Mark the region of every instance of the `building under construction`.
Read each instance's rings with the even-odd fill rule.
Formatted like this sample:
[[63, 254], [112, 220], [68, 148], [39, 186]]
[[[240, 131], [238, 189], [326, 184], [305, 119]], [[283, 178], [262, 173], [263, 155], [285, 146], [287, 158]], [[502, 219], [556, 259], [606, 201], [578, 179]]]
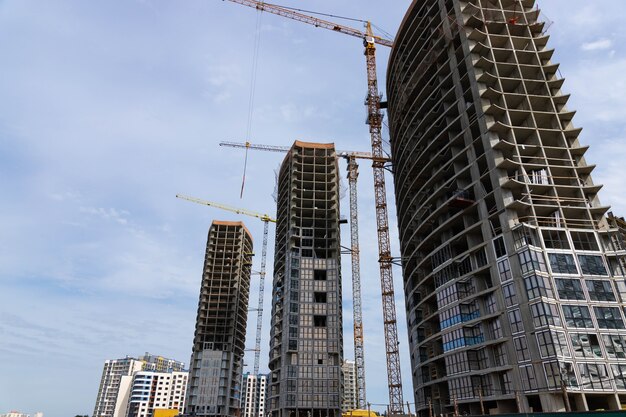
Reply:
[[414, 0], [401, 25], [389, 60], [387, 88], [389, 117], [414, 387], [417, 411], [422, 416], [452, 412], [475, 414], [511, 412], [618, 409], [626, 402], [626, 334], [624, 318], [625, 284], [622, 260], [625, 248], [603, 216], [608, 209], [597, 200], [601, 186], [593, 184], [590, 174], [595, 167], [584, 162], [587, 148], [577, 140], [581, 129], [571, 124], [574, 112], [565, 107], [569, 96], [560, 92], [563, 81], [554, 62], [545, 29], [533, 0]]
[[193, 348], [190, 364], [190, 379], [188, 384], [187, 403], [185, 414], [197, 416], [227, 417], [238, 415], [240, 406], [240, 388], [243, 365], [251, 268], [251, 260], [253, 253], [251, 235], [242, 222], [213, 221], [209, 231], [198, 308]]
[[343, 356], [340, 257], [339, 179], [337, 157], [333, 144], [295, 142], [282, 163], [278, 178], [276, 231], [269, 366], [270, 370], [269, 393], [269, 409], [274, 417], [339, 417], [341, 413], [341, 367]]

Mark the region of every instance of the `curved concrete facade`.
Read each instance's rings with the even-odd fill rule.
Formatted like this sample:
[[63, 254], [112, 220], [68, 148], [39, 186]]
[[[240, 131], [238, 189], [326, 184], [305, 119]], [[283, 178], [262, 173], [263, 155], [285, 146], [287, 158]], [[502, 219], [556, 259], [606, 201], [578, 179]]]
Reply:
[[414, 0], [399, 30], [389, 62], [387, 90], [396, 197], [416, 410], [422, 415], [458, 412], [470, 414], [538, 411], [616, 409], [626, 402], [624, 352], [625, 344], [623, 242], [604, 217], [607, 210], [596, 197], [601, 186], [593, 184], [590, 174], [594, 167], [585, 162], [586, 147], [578, 142], [579, 130], [572, 125], [573, 112], [565, 108], [569, 97], [560, 92], [563, 82], [547, 44], [548, 39], [533, 0]]

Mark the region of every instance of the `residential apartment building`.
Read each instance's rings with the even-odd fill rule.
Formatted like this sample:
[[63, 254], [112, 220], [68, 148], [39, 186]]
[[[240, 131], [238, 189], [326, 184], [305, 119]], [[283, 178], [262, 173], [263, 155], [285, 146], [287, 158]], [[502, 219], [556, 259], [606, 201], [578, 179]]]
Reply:
[[137, 358], [127, 357], [119, 359], [107, 360], [105, 362], [95, 406], [93, 417], [125, 417], [127, 413], [128, 402], [130, 398], [130, 391], [133, 377], [137, 372], [145, 370], [160, 370], [166, 372], [182, 371], [185, 363], [147, 353]]
[[594, 166], [585, 161], [586, 146], [579, 141], [580, 130], [571, 122], [575, 113], [566, 107], [569, 96], [561, 91], [563, 80], [553, 59], [544, 24], [534, 0], [417, 0], [412, 3], [400, 27], [389, 60], [387, 86], [389, 119], [415, 402], [419, 414], [478, 413], [619, 409], [626, 403], [626, 382], [624, 305], [626, 290], [623, 256], [626, 248], [616, 227], [606, 221], [607, 208], [597, 199], [601, 186], [593, 183], [591, 176]]
[[357, 394], [356, 371], [355, 361], [344, 360], [342, 365], [343, 381], [342, 413], [346, 413], [357, 408]]
[[182, 414], [184, 410], [184, 405], [188, 379], [188, 372], [178, 371], [168, 372], [140, 371], [131, 376], [122, 377], [122, 379], [128, 378], [132, 380], [130, 384], [130, 395], [127, 407], [126, 417], [152, 417], [155, 410], [176, 410]]
[[265, 417], [267, 409], [266, 405], [267, 391], [267, 375], [261, 374], [257, 375], [246, 373], [243, 377], [243, 387], [241, 399], [241, 407], [242, 411], [241, 415], [244, 417]]
[[208, 234], [207, 246], [199, 300], [193, 348], [190, 367], [190, 379], [185, 413], [197, 416], [230, 417], [240, 412], [240, 394], [247, 319], [251, 266], [253, 251], [251, 235], [242, 222], [213, 221]]

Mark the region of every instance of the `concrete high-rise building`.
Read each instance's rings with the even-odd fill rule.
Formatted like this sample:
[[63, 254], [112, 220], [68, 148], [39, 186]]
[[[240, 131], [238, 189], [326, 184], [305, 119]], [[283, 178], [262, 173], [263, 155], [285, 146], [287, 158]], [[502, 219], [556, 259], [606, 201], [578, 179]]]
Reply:
[[343, 387], [342, 412], [345, 413], [357, 409], [357, 396], [356, 373], [356, 368], [355, 361], [344, 360], [342, 365], [343, 379]]
[[246, 330], [252, 255], [252, 237], [242, 222], [213, 221], [209, 230], [205, 260], [199, 300], [193, 350], [190, 365], [190, 378], [185, 413], [197, 416], [210, 416], [221, 417], [234, 416], [239, 412], [240, 402], [240, 393]]
[[241, 400], [242, 417], [265, 417], [267, 408], [266, 409], [267, 389], [267, 375], [260, 374], [256, 375], [246, 373], [243, 377], [243, 386]]
[[387, 83], [388, 107], [413, 379], [417, 411], [421, 415], [447, 413], [453, 412], [456, 402], [460, 413], [545, 411], [615, 409], [626, 403], [626, 332], [624, 322], [624, 246], [615, 228], [609, 226], [597, 194], [601, 187], [591, 181], [593, 166], [585, 163], [586, 148], [578, 139], [581, 129], [571, 124], [574, 113], [567, 108], [568, 95], [561, 93], [561, 77], [533, 0], [414, 0], [401, 25], [390, 56]]
[[136, 372], [148, 370], [165, 372], [182, 371], [185, 363], [146, 353], [145, 355], [138, 358], [127, 357], [119, 359], [107, 360], [105, 362], [95, 406], [93, 417], [125, 417], [127, 412], [127, 408], [130, 397], [130, 389], [133, 376]]
[[184, 410], [184, 404], [188, 379], [188, 372], [178, 371], [166, 372], [144, 371], [140, 371], [131, 376], [124, 376], [121, 380], [130, 379], [128, 392], [130, 393], [125, 417], [152, 417], [155, 410], [178, 410], [181, 414]]
[[277, 215], [270, 343], [269, 409], [273, 417], [338, 417], [341, 412], [341, 365], [343, 357], [340, 259], [339, 177], [336, 153], [333, 144], [304, 143], [296, 141], [282, 163], [278, 177], [277, 198]]

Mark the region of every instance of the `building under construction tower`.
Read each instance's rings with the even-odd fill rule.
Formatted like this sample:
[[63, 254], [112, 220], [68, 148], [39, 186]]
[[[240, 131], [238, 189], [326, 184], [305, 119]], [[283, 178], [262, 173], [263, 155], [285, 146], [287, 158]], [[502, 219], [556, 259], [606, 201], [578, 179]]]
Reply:
[[421, 415], [620, 409], [626, 402], [626, 356], [624, 244], [604, 216], [607, 210], [598, 200], [599, 185], [594, 184], [590, 175], [595, 166], [585, 163], [586, 147], [579, 142], [580, 129], [571, 124], [574, 112], [565, 107], [569, 96], [560, 92], [563, 83], [534, 0], [414, 0], [401, 25], [390, 57], [387, 81], [388, 107], [414, 388], [417, 412]]
[[277, 217], [270, 342], [270, 354], [269, 409], [274, 417], [339, 417], [341, 413], [341, 367], [343, 356], [340, 261], [339, 177], [336, 152], [333, 144], [304, 143], [296, 141], [282, 163], [278, 177], [277, 202]]
[[238, 415], [240, 406], [240, 387], [242, 376], [251, 268], [252, 248], [252, 237], [242, 222], [213, 221], [209, 231], [199, 301], [193, 348], [190, 364], [190, 373], [185, 414], [197, 416], [228, 417]]

